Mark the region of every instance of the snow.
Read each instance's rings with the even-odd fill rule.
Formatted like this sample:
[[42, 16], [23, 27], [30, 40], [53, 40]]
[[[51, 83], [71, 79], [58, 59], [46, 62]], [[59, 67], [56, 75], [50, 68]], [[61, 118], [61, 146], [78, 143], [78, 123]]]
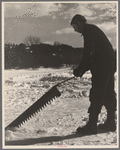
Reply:
[[[33, 145], [41, 148], [43, 146], [48, 147], [64, 148], [72, 146], [76, 147], [93, 146], [97, 146], [117, 147], [118, 143], [118, 136], [117, 131], [113, 132], [103, 133], [99, 133], [95, 135], [85, 136], [78, 135], [74, 134], [78, 126], [85, 125], [88, 118], [87, 110], [90, 104], [89, 101], [89, 91], [91, 87], [91, 76], [90, 72], [86, 72], [86, 74], [81, 78], [76, 78], [72, 79], [65, 83], [60, 85], [58, 88], [62, 95], [54, 100], [51, 104], [48, 105], [34, 116], [18, 128], [9, 129], [5, 131], [5, 138], [4, 145], [5, 143], [5, 148], [11, 146], [23, 146], [27, 147], [28, 146], [32, 147]], [[54, 85], [64, 80], [73, 76], [71, 68], [57, 69], [46, 68], [41, 68], [37, 70], [8, 70], [4, 71], [4, 128], [22, 113], [30, 106], [35, 102]], [[104, 107], [99, 117], [98, 124], [104, 122], [106, 118], [106, 111]], [[115, 90], [117, 90], [117, 83], [115, 85]], [[117, 78], [115, 78], [115, 83], [116, 83]]]

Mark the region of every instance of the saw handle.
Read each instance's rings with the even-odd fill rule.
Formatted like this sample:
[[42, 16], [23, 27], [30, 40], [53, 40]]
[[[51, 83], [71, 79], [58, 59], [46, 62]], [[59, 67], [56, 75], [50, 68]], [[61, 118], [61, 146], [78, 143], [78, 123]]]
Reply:
[[56, 86], [57, 86], [63, 83], [67, 82], [67, 81], [72, 79], [76, 77], [75, 76], [70, 78], [69, 78], [55, 85]]

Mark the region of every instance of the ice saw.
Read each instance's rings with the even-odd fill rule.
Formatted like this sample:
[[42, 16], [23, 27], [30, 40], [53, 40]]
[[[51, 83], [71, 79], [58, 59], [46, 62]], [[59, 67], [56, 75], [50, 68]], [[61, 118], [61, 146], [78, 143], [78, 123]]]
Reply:
[[29, 120], [32, 116], [36, 114], [46, 106], [47, 103], [48, 105], [48, 103], [53, 101], [54, 98], [55, 100], [55, 98], [60, 96], [61, 94], [59, 90], [57, 89], [57, 85], [58, 86], [63, 83], [76, 77], [72, 77], [70, 78], [69, 78], [59, 83], [58, 83], [52, 87], [52, 88], [47, 91], [49, 92], [47, 92], [32, 105], [19, 116], [12, 122], [6, 127], [5, 126], [5, 130], [15, 127], [20, 127], [25, 121]]

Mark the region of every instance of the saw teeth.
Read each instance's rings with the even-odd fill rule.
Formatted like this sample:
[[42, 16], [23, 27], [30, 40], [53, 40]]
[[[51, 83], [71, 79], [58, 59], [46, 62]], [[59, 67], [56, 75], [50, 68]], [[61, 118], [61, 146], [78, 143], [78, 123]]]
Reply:
[[35, 117], [37, 115], [34, 113], [35, 114], [31, 116], [30, 119]]
[[[33, 117], [39, 113], [37, 112], [39, 112], [47, 106], [51, 104], [56, 98], [60, 96], [60, 95], [59, 91], [54, 91], [57, 89], [54, 90], [54, 87], [52, 90], [45, 95], [39, 99], [38, 98], [38, 103], [37, 101], [24, 112], [19, 117], [6, 127], [6, 128], [10, 126], [13, 127], [11, 126], [16, 126], [20, 127], [21, 126], [28, 121]], [[52, 92], [55, 92], [53, 91], [57, 92], [53, 94]], [[40, 101], [41, 100], [43, 101]]]
[[40, 106], [39, 110], [41, 111], [42, 110], [42, 106]]
[[26, 120], [27, 123], [29, 120], [29, 116]]
[[25, 120], [22, 124], [22, 125], [25, 124]]
[[28, 120], [26, 121], [29, 121], [33, 116], [33, 115], [32, 113], [29, 117], [28, 115]]
[[48, 101], [48, 106], [50, 103], [50, 101]]
[[20, 125], [19, 123], [18, 128], [21, 127], [21, 123]]
[[32, 114], [28, 117], [29, 120], [33, 117], [34, 113]]
[[35, 115], [37, 115], [37, 111], [36, 110]]
[[39, 111], [38, 109], [36, 113], [37, 113], [38, 115]]
[[34, 112], [33, 115], [30, 116], [30, 120], [33, 116], [34, 118], [36, 114]]
[[23, 122], [21, 122], [20, 126], [24, 125], [23, 124]]
[[39, 107], [37, 110], [37, 114], [39, 111]]

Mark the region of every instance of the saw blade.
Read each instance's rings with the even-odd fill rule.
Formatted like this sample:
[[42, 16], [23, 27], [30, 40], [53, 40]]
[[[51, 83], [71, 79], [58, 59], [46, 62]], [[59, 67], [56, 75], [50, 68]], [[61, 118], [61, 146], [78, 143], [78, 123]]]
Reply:
[[55, 85], [54, 87], [53, 87], [40, 98], [32, 105], [25, 111], [19, 116], [11, 123], [5, 128], [5, 130], [9, 128], [15, 127], [19, 127], [31, 118], [37, 113], [45, 107], [47, 106], [45, 105], [50, 103], [48, 102], [50, 102], [54, 99], [56, 98], [54, 97], [59, 97], [61, 94], [57, 88], [56, 87]]

